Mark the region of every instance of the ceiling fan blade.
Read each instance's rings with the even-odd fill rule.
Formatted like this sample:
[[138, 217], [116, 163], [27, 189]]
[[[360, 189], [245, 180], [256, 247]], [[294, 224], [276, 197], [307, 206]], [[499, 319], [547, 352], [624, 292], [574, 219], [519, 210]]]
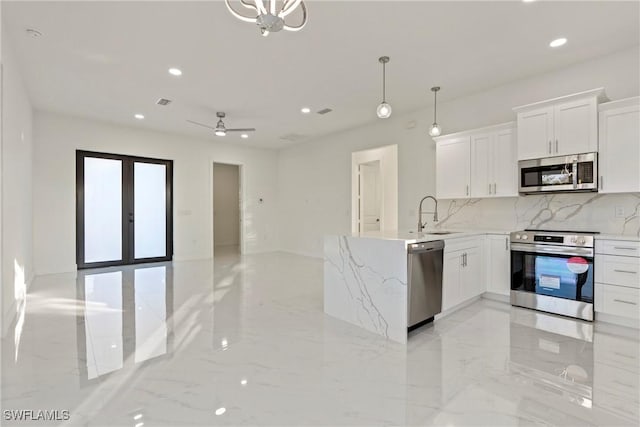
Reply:
[[235, 128], [233, 129], [226, 129], [227, 132], [253, 132], [257, 130], [254, 128]]
[[216, 128], [208, 125], [193, 121], [189, 120], [186, 120], [187, 122], [204, 127], [214, 130], [216, 130]]

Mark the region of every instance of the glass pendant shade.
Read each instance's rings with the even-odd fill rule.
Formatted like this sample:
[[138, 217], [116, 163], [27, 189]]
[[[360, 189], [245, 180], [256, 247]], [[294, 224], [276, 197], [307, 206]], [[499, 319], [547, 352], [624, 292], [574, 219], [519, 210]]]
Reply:
[[380, 118], [389, 118], [392, 112], [392, 108], [389, 103], [383, 102], [378, 105], [377, 110], [377, 116]]
[[223, 130], [216, 130], [215, 133], [216, 136], [225, 136], [226, 134], [227, 133]]
[[441, 134], [442, 130], [440, 126], [437, 122], [437, 93], [440, 89], [439, 85], [431, 88], [431, 90], [434, 94], [434, 120], [429, 130], [429, 134], [433, 137], [439, 136]]

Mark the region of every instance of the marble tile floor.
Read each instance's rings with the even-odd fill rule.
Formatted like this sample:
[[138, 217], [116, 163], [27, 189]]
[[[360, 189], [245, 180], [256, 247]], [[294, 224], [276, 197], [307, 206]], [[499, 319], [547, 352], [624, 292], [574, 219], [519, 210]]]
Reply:
[[[133, 427], [207, 425], [340, 425], [536, 426], [639, 426], [640, 365], [638, 331], [614, 327], [602, 327], [513, 307], [484, 299], [412, 333], [407, 345], [400, 345], [323, 314], [322, 304], [322, 260], [281, 253], [242, 256], [228, 252], [211, 261], [179, 262], [37, 277], [29, 293], [24, 313], [2, 342], [2, 425], [129, 426]], [[7, 421], [5, 410], [69, 410], [69, 421]]]

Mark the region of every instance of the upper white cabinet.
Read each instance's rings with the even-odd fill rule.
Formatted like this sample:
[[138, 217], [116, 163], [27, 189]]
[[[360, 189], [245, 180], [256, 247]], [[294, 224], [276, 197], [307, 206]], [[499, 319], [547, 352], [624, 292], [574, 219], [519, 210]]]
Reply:
[[607, 103], [599, 105], [599, 165], [600, 177], [599, 184], [601, 193], [633, 192], [640, 192], [640, 97], [636, 97]]
[[450, 138], [442, 139], [438, 138], [436, 153], [436, 188], [437, 198], [448, 199], [469, 198], [470, 186], [469, 180], [470, 174], [470, 136], [459, 136]]
[[515, 130], [515, 123], [507, 123], [507, 124], [486, 128], [471, 135], [471, 168], [470, 195], [475, 198], [484, 197], [517, 196], [518, 192], [517, 179], [517, 168]]
[[588, 91], [514, 108], [517, 115], [517, 132], [518, 160], [522, 160], [556, 156], [568, 155], [598, 151], [598, 103], [606, 100], [603, 88]]
[[504, 124], [447, 135], [436, 138], [436, 194], [439, 199], [517, 196], [517, 166], [515, 121]]

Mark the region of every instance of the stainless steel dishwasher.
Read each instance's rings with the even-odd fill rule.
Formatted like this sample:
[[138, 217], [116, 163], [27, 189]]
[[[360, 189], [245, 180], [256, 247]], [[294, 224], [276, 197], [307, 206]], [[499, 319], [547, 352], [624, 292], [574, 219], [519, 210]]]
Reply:
[[435, 315], [441, 312], [442, 304], [442, 286], [444, 242], [440, 240], [428, 242], [411, 244], [408, 247], [408, 330], [414, 329], [432, 320]]

